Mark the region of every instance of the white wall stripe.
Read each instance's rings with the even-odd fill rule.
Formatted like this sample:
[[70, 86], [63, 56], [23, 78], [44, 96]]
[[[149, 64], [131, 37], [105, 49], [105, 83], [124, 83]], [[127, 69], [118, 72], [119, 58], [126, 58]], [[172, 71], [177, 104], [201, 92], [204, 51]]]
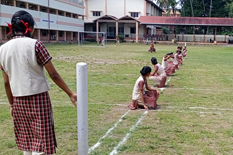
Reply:
[[145, 111], [141, 116], [139, 119], [136, 123], [136, 124], [131, 127], [129, 131], [130, 131], [130, 132], [126, 134], [126, 135], [123, 139], [112, 151], [109, 155], [113, 155], [118, 153], [117, 149], [124, 144], [125, 144], [126, 140], [127, 141], [131, 134], [129, 133], [132, 132], [135, 130], [136, 126], [137, 127], [144, 117], [148, 112], [149, 111]]
[[108, 136], [108, 135], [111, 131], [117, 127], [117, 126], [122, 120], [130, 111], [129, 109], [123, 116], [122, 115], [118, 122], [115, 123], [113, 127], [108, 130], [104, 136], [100, 138], [96, 144], [90, 148], [89, 147], [88, 154], [90, 154], [93, 150], [94, 152], [95, 148], [99, 147], [101, 145], [101, 141]]

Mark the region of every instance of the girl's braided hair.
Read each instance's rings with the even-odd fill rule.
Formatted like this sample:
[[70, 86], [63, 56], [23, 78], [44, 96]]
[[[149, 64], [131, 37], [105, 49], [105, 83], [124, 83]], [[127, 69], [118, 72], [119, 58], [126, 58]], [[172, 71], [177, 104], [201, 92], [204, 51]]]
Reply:
[[8, 38], [9, 37], [19, 36], [22, 35], [17, 33], [22, 32], [24, 37], [25, 36], [30, 37], [32, 37], [32, 35], [30, 31], [28, 31], [25, 35], [26, 29], [26, 28], [22, 21], [23, 21], [28, 24], [30, 28], [33, 28], [35, 24], [35, 22], [31, 14], [25, 11], [21, 10], [19, 11], [18, 11], [13, 15], [11, 20], [12, 28], [12, 33], [8, 34]]

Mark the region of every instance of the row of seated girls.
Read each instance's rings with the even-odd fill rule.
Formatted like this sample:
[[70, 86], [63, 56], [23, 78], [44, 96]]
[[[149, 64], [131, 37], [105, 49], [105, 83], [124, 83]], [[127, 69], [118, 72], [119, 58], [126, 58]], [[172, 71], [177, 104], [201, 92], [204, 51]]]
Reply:
[[[133, 103], [128, 106], [131, 110], [139, 109], [140, 108], [148, 110], [151, 109], [156, 109], [157, 107], [157, 101], [159, 97], [160, 93], [158, 89], [156, 89], [159, 88], [165, 87], [166, 80], [167, 76], [171, 76], [176, 71], [174, 70], [180, 69], [178, 66], [183, 63], [183, 57], [186, 57], [187, 53], [187, 50], [186, 45], [182, 51], [182, 46], [178, 46], [177, 51], [176, 49], [176, 54], [170, 53], [168, 53], [163, 57], [162, 62], [162, 66], [158, 63], [156, 58], [154, 57], [151, 58], [151, 62], [154, 67], [154, 68], [153, 72], [150, 66], [145, 66], [140, 70], [141, 75], [137, 80], [135, 83], [132, 95], [132, 102]], [[147, 79], [153, 81], [157, 88], [149, 86], [147, 82]], [[167, 61], [171, 58], [174, 59], [171, 61]]]

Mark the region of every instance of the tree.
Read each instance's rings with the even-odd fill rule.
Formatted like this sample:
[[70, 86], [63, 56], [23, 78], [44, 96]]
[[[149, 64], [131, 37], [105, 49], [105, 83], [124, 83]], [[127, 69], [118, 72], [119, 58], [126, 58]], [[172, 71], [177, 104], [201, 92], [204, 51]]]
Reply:
[[177, 4], [176, 0], [159, 0], [160, 4], [160, 7], [166, 10], [167, 11], [167, 15], [170, 16], [171, 11], [175, 14], [178, 9], [176, 7], [178, 3]]

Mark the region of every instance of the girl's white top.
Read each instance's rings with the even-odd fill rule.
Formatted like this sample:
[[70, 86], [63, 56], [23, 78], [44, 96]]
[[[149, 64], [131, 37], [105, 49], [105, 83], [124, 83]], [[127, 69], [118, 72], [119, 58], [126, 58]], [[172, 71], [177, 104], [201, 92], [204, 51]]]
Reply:
[[[141, 98], [140, 96], [140, 92], [139, 83], [140, 81], [144, 81], [143, 77], [141, 76], [140, 76], [135, 83], [133, 90], [132, 97], [133, 100], [137, 100]], [[143, 94], [145, 94], [145, 90], [146, 86], [144, 82], [143, 90]]]
[[178, 64], [177, 57], [177, 52], [174, 56], [173, 60], [173, 64], [176, 65]]
[[0, 47], [0, 63], [5, 71], [9, 78], [11, 89], [13, 96], [26, 96], [33, 95], [48, 91], [50, 87], [49, 83], [45, 75], [45, 71], [43, 66], [38, 64], [35, 52], [35, 45], [37, 40], [26, 37], [24, 38], [16, 38], [11, 40], [4, 44]]
[[162, 76], [166, 76], [166, 73], [163, 67], [158, 63], [154, 66], [158, 66], [157, 74]]
[[164, 60], [165, 58], [163, 56], [162, 62], [162, 66], [164, 69], [167, 68], [168, 64], [168, 62]]

